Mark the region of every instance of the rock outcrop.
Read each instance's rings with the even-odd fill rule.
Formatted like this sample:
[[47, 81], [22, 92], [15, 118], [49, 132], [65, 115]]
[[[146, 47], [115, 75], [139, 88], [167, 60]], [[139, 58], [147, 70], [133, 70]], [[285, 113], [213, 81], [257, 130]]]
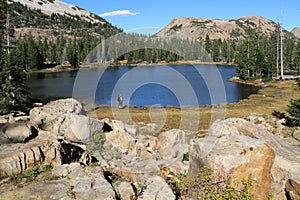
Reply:
[[[29, 124], [36, 128], [35, 138], [25, 131], [14, 134], [15, 138], [25, 135], [22, 139], [14, 140], [19, 143], [11, 143], [11, 140], [0, 146], [0, 176], [4, 177], [25, 173], [34, 166], [41, 164], [48, 164], [54, 166], [51, 180], [36, 185], [30, 184], [26, 186], [26, 190], [19, 188], [4, 190], [0, 188], [1, 198], [20, 198], [24, 196], [40, 199], [127, 199], [139, 197], [145, 199], [176, 199], [165, 180], [159, 176], [161, 167], [169, 167], [173, 162], [182, 163], [183, 154], [188, 150], [188, 142], [183, 131], [175, 130], [157, 135], [154, 124], [140, 126], [128, 125], [120, 121], [100, 120], [90, 118], [86, 116], [81, 104], [73, 99], [65, 99], [52, 102], [44, 106], [34, 108], [30, 111]], [[1, 136], [8, 135], [7, 127]], [[96, 166], [87, 166], [93, 162], [96, 162]], [[183, 170], [180, 165], [175, 170]], [[184, 163], [184, 168], [187, 169], [188, 165]], [[43, 191], [37, 193], [37, 189]], [[3, 126], [8, 127], [7, 123]]]
[[30, 124], [23, 121], [20, 122], [0, 124], [0, 144], [9, 143], [20, 143], [28, 141], [31, 139], [35, 138], [38, 134], [38, 130], [36, 130], [36, 128]]
[[95, 119], [89, 118], [85, 116], [85, 112], [82, 106], [79, 102], [74, 99], [64, 99], [60, 100], [54, 101], [42, 107], [38, 107], [34, 108], [30, 111], [30, 122], [34, 125], [38, 127], [43, 130], [49, 131], [57, 136], [61, 136], [68, 140], [75, 141], [83, 141], [88, 139], [97, 131], [101, 131], [105, 123]]
[[[158, 133], [154, 124], [147, 124], [129, 125], [119, 121], [106, 119], [100, 120], [90, 118], [86, 116], [81, 104], [73, 99], [66, 99], [52, 102], [44, 106], [32, 109], [29, 117], [23, 117], [18, 120], [2, 121], [1, 137], [3, 142], [0, 146], [0, 177], [4, 178], [8, 176], [25, 173], [34, 166], [41, 164], [48, 164], [53, 166], [51, 173], [41, 181], [30, 183], [21, 188], [10, 185], [0, 184], [0, 199], [19, 199], [24, 196], [34, 199], [147, 199], [175, 199], [179, 197], [174, 194], [166, 181], [169, 177], [176, 179], [175, 175], [188, 173], [191, 178], [197, 177], [203, 165], [214, 170], [214, 181], [222, 183], [231, 178], [237, 189], [242, 188], [242, 180], [252, 177], [252, 186], [250, 192], [254, 195], [254, 199], [266, 199], [270, 193], [277, 199], [299, 199], [300, 195], [300, 148], [289, 143], [269, 131], [285, 130], [282, 120], [265, 120], [261, 115], [253, 115], [245, 119], [249, 120], [235, 118], [217, 121], [212, 125], [205, 138], [193, 138], [193, 133], [175, 129], [164, 132]], [[290, 135], [297, 138], [297, 130]], [[27, 118], [31, 120], [23, 121]]]
[[60, 141], [50, 133], [46, 131], [40, 131], [38, 137], [35, 138], [26, 143], [16, 143], [4, 144], [0, 146], [0, 177], [4, 177], [9, 176], [16, 174], [20, 174], [25, 172], [29, 169], [37, 165], [44, 163], [50, 165], [70, 163], [71, 162], [80, 159], [81, 155], [84, 151], [81, 147], [76, 144]]
[[261, 27], [261, 33], [266, 35], [270, 35], [276, 28], [277, 24], [271, 20], [258, 16], [247, 16], [236, 19], [226, 20], [219, 19], [199, 18], [186, 17], [174, 19], [165, 27], [156, 34], [156, 36], [164, 38], [170, 37], [189, 38], [204, 41], [207, 35], [213, 40], [218, 39], [223, 39], [221, 40], [232, 38], [240, 39], [244, 39], [244, 36], [248, 28], [254, 28]]
[[295, 184], [299, 180], [300, 174], [300, 164], [299, 159], [300, 151], [299, 147], [288, 144], [281, 139], [260, 126], [242, 119], [229, 119], [215, 122], [210, 129], [206, 138], [202, 139], [197, 139], [191, 147], [191, 152], [190, 172], [192, 176], [196, 173], [200, 166], [207, 166], [214, 169], [217, 177], [232, 177], [235, 182], [240, 182], [241, 178], [246, 178], [250, 175], [254, 181], [254, 191], [255, 199], [265, 199], [269, 193], [273, 195], [275, 199], [286, 199], [286, 190], [290, 191], [295, 194], [293, 187], [286, 186], [286, 181], [293, 180]]
[[117, 199], [116, 194], [111, 184], [105, 179], [103, 169], [99, 167], [88, 167], [84, 168], [78, 163], [73, 163], [69, 165], [64, 165], [63, 169], [67, 170], [67, 174], [63, 174], [61, 177], [56, 175], [62, 175], [58, 173], [53, 175], [51, 179], [44, 182], [32, 183], [25, 187], [27, 188], [20, 188], [16, 190], [10, 191], [5, 191], [1, 193], [0, 199], [21, 199], [25, 197], [28, 199], [78, 199], [86, 200], [95, 199], [112, 200]]

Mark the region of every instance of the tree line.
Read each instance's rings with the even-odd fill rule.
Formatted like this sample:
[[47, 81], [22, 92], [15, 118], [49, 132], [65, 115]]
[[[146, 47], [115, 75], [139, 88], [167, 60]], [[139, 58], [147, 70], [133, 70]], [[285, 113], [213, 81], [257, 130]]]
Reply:
[[10, 41], [14, 34], [13, 26], [11, 26], [9, 22], [8, 7], [6, 0], [0, 0], [0, 62], [0, 83], [1, 87], [0, 94], [0, 113], [5, 113], [15, 109], [26, 109], [26, 108], [30, 101], [30, 96], [24, 84], [23, 73], [20, 67], [19, 68], [18, 58], [20, 55], [18, 49], [10, 47]]
[[[202, 43], [207, 51], [215, 62], [223, 62], [232, 63], [237, 66], [237, 75], [243, 79], [255, 79], [259, 78], [270, 79], [274, 76], [279, 75], [278, 64], [280, 65], [280, 45], [279, 40], [280, 34], [279, 25], [270, 35], [266, 35], [261, 32], [259, 27], [251, 29], [251, 28], [246, 29], [246, 32], [242, 41], [233, 38], [226, 40], [216, 39], [218, 40], [210, 40], [208, 35]], [[300, 41], [290, 33], [285, 31], [283, 35], [284, 36], [283, 43], [283, 65], [286, 72], [300, 73]]]

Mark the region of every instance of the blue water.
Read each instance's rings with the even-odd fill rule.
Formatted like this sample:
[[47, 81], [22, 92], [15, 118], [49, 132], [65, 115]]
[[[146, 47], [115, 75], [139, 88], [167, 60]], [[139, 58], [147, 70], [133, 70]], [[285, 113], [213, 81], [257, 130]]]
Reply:
[[126, 66], [110, 67], [106, 69], [94, 69], [69, 72], [41, 73], [31, 74], [26, 83], [33, 95], [44, 100], [69, 97], [73, 97], [77, 99], [84, 99], [96, 104], [117, 105], [117, 96], [122, 95], [125, 105], [131, 105], [141, 107], [149, 105], [172, 106], [203, 105], [217, 104], [226, 102], [233, 103], [248, 97], [251, 94], [257, 92], [257, 88], [252, 86], [231, 82], [227, 79], [236, 75], [236, 67], [207, 65], [179, 65], [177, 66], [146, 66], [130, 67]]

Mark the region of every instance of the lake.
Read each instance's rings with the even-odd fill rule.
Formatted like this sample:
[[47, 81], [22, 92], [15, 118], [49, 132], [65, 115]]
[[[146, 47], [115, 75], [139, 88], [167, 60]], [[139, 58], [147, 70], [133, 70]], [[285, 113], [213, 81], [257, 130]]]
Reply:
[[228, 79], [236, 75], [236, 68], [232, 66], [198, 65], [175, 65], [173, 66], [140, 66], [136, 67], [128, 66], [109, 67], [105, 69], [96, 68], [92, 69], [67, 72], [35, 73], [29, 75], [27, 79], [26, 84], [33, 96], [46, 101], [60, 98], [73, 97], [85, 103], [92, 103], [104, 105], [118, 105], [117, 101], [118, 95], [122, 95], [125, 105], [130, 105], [139, 107], [143, 107], [148, 105], [167, 106], [184, 106], [207, 105], [225, 103], [233, 103], [248, 97], [249, 95], [257, 92], [258, 88], [253, 86], [228, 81]]

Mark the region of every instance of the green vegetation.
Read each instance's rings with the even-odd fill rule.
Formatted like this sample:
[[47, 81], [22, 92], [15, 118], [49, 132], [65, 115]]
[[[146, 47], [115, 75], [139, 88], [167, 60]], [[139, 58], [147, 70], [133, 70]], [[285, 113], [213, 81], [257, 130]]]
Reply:
[[189, 192], [189, 190], [197, 191], [198, 195], [198, 199], [217, 200], [221, 199], [228, 200], [232, 199], [247, 200], [254, 200], [253, 195], [249, 192], [252, 185], [252, 181], [251, 176], [241, 182], [242, 187], [238, 189], [234, 187], [234, 183], [232, 183], [231, 179], [216, 182], [214, 177], [213, 170], [206, 168], [208, 167], [203, 167], [200, 171], [199, 176], [195, 179], [190, 178], [187, 173], [183, 173], [176, 175], [172, 173], [167, 177], [164, 177], [178, 199], [180, 199]]
[[[75, 16], [67, 14], [63, 15], [58, 14], [46, 15], [40, 10], [33, 10], [22, 4], [17, 2], [13, 2], [9, 6], [10, 19], [12, 24], [17, 28], [36, 28], [42, 30], [43, 34], [35, 34], [34, 32], [26, 31], [13, 40], [20, 56], [18, 60], [23, 70], [35, 70], [62, 64], [67, 61], [75, 68], [77, 68], [91, 50], [93, 49], [101, 42], [102, 38], [107, 38], [122, 31], [116, 28], [99, 16], [93, 15], [89, 16], [90, 20], [99, 20], [99, 23], [95, 23], [84, 20], [79, 16]], [[52, 4], [53, 0], [47, 0]], [[74, 9], [82, 9], [78, 7], [74, 7]]]
[[188, 152], [184, 154], [183, 157], [183, 161], [189, 161], [189, 152]]
[[207, 20], [205, 21], [201, 21], [203, 22], [198, 21], [194, 21], [190, 22], [192, 23], [192, 26], [196, 26], [202, 28], [206, 28], [206, 24], [210, 23], [213, 21], [211, 20]]
[[105, 141], [106, 140], [105, 133], [102, 132], [97, 130], [98, 131], [95, 131], [92, 137], [93, 141], [97, 144], [103, 144]]
[[[126, 61], [126, 64], [149, 63], [167, 62], [173, 62], [185, 59], [186, 60], [193, 60], [210, 61], [209, 56], [198, 42], [193, 40], [176, 38], [165, 39], [153, 37], [146, 36], [137, 34], [127, 34], [123, 33], [119, 35], [116, 35], [111, 39], [106, 40], [104, 45], [93, 50], [86, 59], [90, 62], [103, 62], [105, 63], [113, 61], [117, 63], [122, 61]], [[98, 56], [103, 54], [106, 56]]]
[[170, 30], [177, 31], [182, 28], [182, 24], [178, 25], [174, 25], [174, 26], [170, 28]]
[[289, 115], [288, 120], [288, 124], [292, 126], [300, 126], [300, 99], [291, 99], [290, 101], [290, 105], [288, 107], [287, 111]]
[[22, 69], [19, 61], [20, 53], [18, 49], [13, 47], [12, 39], [14, 35], [14, 29], [9, 20], [8, 11], [8, 6], [6, 0], [1, 0], [0, 3], [0, 59], [0, 83], [1, 87], [0, 94], [0, 113], [6, 113], [11, 110], [18, 109], [24, 110], [29, 102], [29, 95], [24, 84]]
[[[293, 98], [289, 100], [289, 104], [287, 107], [286, 111], [288, 114], [287, 116], [285, 112], [281, 112], [277, 110], [275, 110], [273, 111], [272, 115], [280, 119], [286, 119], [286, 125], [291, 126], [300, 126], [300, 98], [297, 98], [293, 99]], [[298, 90], [300, 87], [300, 79], [298, 79], [297, 78], [296, 83], [298, 86]]]
[[[277, 46], [279, 34], [279, 27], [269, 35], [262, 33], [260, 27], [257, 27], [249, 21], [243, 21], [235, 20], [236, 23], [245, 30], [245, 34], [234, 29], [229, 39], [225, 40], [217, 39], [211, 40], [207, 34], [206, 39], [201, 41], [201, 43], [209, 54], [214, 62], [224, 62], [237, 64], [237, 73], [240, 78], [244, 80], [264, 78], [262, 79], [270, 80], [272, 76], [276, 76], [279, 72], [277, 71], [276, 62]], [[283, 48], [284, 70], [295, 73], [300, 73], [300, 41], [291, 34], [285, 31], [283, 40], [284, 50]]]
[[53, 168], [49, 165], [41, 164], [42, 165], [38, 165], [28, 170], [23, 174], [14, 175], [8, 178], [4, 183], [13, 183], [16, 185], [21, 185], [25, 183], [33, 182], [38, 176], [39, 175], [46, 172], [50, 171]]

